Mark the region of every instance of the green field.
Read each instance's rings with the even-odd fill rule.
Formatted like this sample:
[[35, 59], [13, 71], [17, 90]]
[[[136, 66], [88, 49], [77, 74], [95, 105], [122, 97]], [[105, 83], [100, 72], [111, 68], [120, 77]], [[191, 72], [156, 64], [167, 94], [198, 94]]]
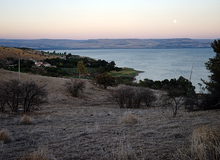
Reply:
[[114, 70], [109, 72], [110, 75], [115, 77], [119, 77], [126, 76], [133, 77], [142, 72], [143, 71], [137, 71], [131, 68], [122, 68], [122, 70], [120, 71], [116, 71]]

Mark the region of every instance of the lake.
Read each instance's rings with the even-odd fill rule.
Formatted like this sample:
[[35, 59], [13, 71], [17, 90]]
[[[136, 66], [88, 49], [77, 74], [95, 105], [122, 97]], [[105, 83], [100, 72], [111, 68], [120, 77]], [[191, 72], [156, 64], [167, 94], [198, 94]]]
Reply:
[[[202, 83], [200, 79], [208, 80], [208, 76], [210, 73], [205, 67], [204, 63], [215, 56], [215, 53], [212, 48], [197, 48], [195, 49], [105, 49], [83, 50], [56, 50], [56, 53], [62, 53], [66, 52], [75, 55], [90, 57], [96, 59], [100, 59], [108, 61], [115, 61], [117, 67], [123, 67], [134, 68], [135, 70], [144, 71], [144, 73], [141, 73], [136, 77], [137, 81], [142, 80], [146, 78], [154, 80], [161, 80], [174, 78], [178, 78], [182, 76], [190, 80], [190, 74], [192, 69], [191, 81], [195, 87], [196, 85], [196, 92], [200, 92], [200, 89], [198, 83]], [[55, 50], [50, 50], [48, 51], [52, 52]]]

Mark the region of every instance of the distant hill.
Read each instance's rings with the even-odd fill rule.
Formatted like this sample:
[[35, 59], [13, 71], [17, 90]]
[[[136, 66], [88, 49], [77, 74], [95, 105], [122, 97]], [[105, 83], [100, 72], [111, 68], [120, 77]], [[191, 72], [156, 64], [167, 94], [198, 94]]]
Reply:
[[25, 47], [34, 49], [39, 50], [48, 50], [69, 49], [163, 49], [184, 48], [209, 48], [211, 44], [214, 41], [211, 39], [196, 39], [182, 38], [178, 38], [176, 39], [98, 39], [80, 40], [58, 39], [33, 39], [29, 40], [21, 39], [0, 39], [0, 46], [11, 47]]

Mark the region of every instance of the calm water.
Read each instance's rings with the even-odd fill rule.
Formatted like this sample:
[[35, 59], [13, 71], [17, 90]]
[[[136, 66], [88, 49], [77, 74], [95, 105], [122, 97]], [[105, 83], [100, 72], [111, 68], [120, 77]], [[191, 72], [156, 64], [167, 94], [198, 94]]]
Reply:
[[[56, 50], [56, 53], [62, 53], [66, 52], [75, 55], [85, 56], [90, 57], [96, 59], [103, 59], [107, 61], [115, 61], [117, 67], [126, 67], [133, 68], [136, 70], [144, 71], [145, 72], [140, 74], [136, 77], [137, 81], [142, 80], [146, 78], [154, 80], [161, 80], [174, 78], [178, 78], [182, 76], [188, 79], [190, 78], [190, 73], [193, 66], [193, 70], [191, 80], [194, 86], [196, 86], [196, 91], [198, 92], [200, 91], [198, 83], [201, 83], [201, 78], [207, 80], [208, 80], [208, 75], [210, 75], [209, 71], [205, 67], [204, 63], [206, 62], [216, 54], [213, 52], [212, 48], [204, 48], [202, 49], [109, 49], [87, 50]], [[54, 52], [51, 49], [50, 52]]]

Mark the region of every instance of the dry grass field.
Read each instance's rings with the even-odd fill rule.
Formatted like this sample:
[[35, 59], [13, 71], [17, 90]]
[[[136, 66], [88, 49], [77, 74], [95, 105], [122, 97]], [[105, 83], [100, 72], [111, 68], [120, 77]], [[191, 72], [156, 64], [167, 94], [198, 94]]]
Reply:
[[40, 51], [29, 49], [24, 50], [16, 48], [6, 47], [0, 47], [0, 59], [4, 59], [8, 57], [12, 57], [16, 59], [18, 59], [20, 57], [25, 60], [27, 60], [31, 58], [37, 60], [42, 60], [47, 58], [51, 59], [52, 58], [57, 58], [58, 56], [47, 54], [42, 54], [42, 52]]
[[[190, 153], [194, 130], [200, 126], [206, 126], [213, 127], [219, 124], [220, 120], [219, 111], [206, 111], [192, 112], [188, 113], [183, 110], [180, 111], [176, 118], [171, 118], [169, 110], [166, 112], [159, 107], [146, 109], [120, 109], [117, 104], [109, 99], [110, 91], [115, 88], [102, 89], [86, 79], [86, 88], [83, 95], [78, 98], [71, 97], [66, 91], [64, 85], [67, 79], [59, 78], [45, 77], [31, 74], [21, 73], [21, 81], [33, 80], [39, 84], [47, 84], [46, 88], [49, 92], [48, 99], [48, 103], [41, 106], [35, 111], [27, 114], [28, 118], [31, 123], [22, 123], [23, 113], [0, 113], [0, 130], [4, 129], [10, 137], [10, 141], [6, 141], [0, 140], [0, 160], [29, 159], [35, 159], [80, 160], [86, 159], [99, 160], [117, 160], [121, 159], [142, 160], [186, 159]], [[0, 69], [0, 82], [18, 78], [18, 73]], [[159, 95], [160, 91], [155, 91]]]

